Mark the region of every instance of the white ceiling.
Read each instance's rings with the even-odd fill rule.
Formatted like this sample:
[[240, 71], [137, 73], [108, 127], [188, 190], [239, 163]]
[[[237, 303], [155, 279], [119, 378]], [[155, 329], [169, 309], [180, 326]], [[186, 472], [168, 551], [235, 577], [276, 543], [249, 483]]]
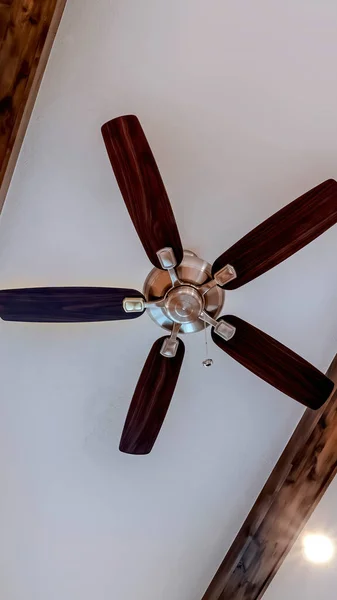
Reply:
[[[169, 194], [185, 246], [211, 261], [241, 236], [279, 208], [328, 177], [337, 177], [337, 81], [335, 76], [337, 48], [337, 4], [327, 0], [255, 0], [142, 0], [69, 0], [66, 8], [2, 216], [0, 228], [0, 287], [51, 285], [110, 285], [140, 288], [151, 267], [135, 234], [114, 179], [101, 138], [100, 125], [108, 119], [131, 112], [138, 115], [149, 138]], [[213, 346], [214, 367], [207, 370], [200, 367], [205, 354], [202, 334], [184, 338], [187, 356], [167, 419], [153, 452], [142, 458], [118, 453], [119, 437], [133, 390], [149, 348], [162, 331], [146, 316], [133, 322], [73, 325], [0, 324], [1, 399], [0, 404], [0, 518], [1, 596], [9, 600], [135, 600], [199, 600], [302, 413], [303, 408], [249, 373]], [[325, 371], [337, 348], [337, 242], [336, 227], [271, 272], [227, 296], [227, 311], [250, 320]]]
[[[337, 556], [337, 521], [336, 517], [337, 495], [337, 480], [335, 479], [327, 491], [290, 552], [264, 596], [264, 600], [318, 600], [330, 600], [336, 596], [337, 576], [336, 572]], [[305, 535], [314, 533], [326, 535], [333, 543], [335, 547], [335, 553], [333, 559], [325, 564], [314, 565], [306, 560], [303, 553], [303, 542]]]

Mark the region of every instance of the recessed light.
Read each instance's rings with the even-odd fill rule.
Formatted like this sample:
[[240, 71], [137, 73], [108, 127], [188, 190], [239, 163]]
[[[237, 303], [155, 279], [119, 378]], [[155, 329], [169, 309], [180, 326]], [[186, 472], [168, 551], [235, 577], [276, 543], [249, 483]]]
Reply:
[[327, 536], [319, 534], [307, 534], [303, 540], [303, 548], [305, 557], [310, 561], [317, 564], [327, 563], [333, 557], [334, 553], [334, 546], [331, 540]]

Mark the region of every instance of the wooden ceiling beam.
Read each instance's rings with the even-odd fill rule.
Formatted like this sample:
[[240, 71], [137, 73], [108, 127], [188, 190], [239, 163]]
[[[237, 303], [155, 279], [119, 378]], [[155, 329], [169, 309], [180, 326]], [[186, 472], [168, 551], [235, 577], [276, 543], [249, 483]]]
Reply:
[[67, 0], [0, 0], [0, 213], [2, 208], [6, 194], [26, 130], [58, 26]]
[[[213, 579], [202, 600], [260, 600], [316, 506], [336, 474], [337, 466], [337, 387], [323, 407], [317, 412], [307, 409], [252, 509]], [[337, 384], [337, 354], [326, 374]]]

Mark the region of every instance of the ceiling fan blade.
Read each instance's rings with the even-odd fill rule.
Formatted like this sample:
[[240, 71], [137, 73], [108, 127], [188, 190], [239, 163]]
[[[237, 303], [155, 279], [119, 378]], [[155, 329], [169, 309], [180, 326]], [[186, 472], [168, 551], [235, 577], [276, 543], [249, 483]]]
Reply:
[[312, 241], [337, 222], [337, 182], [331, 179], [317, 186], [277, 212], [246, 235], [218, 258], [214, 263], [212, 269], [213, 276], [227, 265], [233, 266], [237, 274], [236, 278], [222, 286], [228, 289], [236, 289], [259, 276], [283, 261]]
[[102, 126], [102, 134], [115, 176], [129, 213], [139, 237], [150, 260], [156, 267], [162, 268], [157, 256], [156, 252], [162, 248], [169, 247], [173, 249], [178, 266], [183, 258], [183, 250], [177, 226], [169, 200], [155, 160], [143, 130], [136, 116], [132, 115], [127, 115], [110, 120]]
[[235, 327], [236, 331], [233, 337], [227, 342], [212, 330], [212, 337], [216, 345], [252, 372], [270, 384], [309, 408], [314, 409], [320, 408], [330, 395], [334, 387], [334, 383], [316, 368], [285, 346], [257, 328], [237, 317], [231, 315], [220, 318]]
[[140, 293], [132, 289], [99, 287], [44, 287], [42, 288], [32, 288], [0, 290], [0, 318], [6, 321], [39, 322], [87, 322], [131, 319], [139, 316], [145, 311], [135, 312], [125, 312], [123, 308], [123, 298], [144, 297]]
[[164, 357], [160, 353], [163, 342], [168, 337], [166, 336], [157, 340], [153, 345], [144, 366], [133, 395], [122, 434], [119, 449], [125, 453], [142, 455], [150, 452], [156, 440], [164, 420], [172, 398], [178, 378], [183, 360], [185, 351], [184, 343], [178, 338], [179, 345], [175, 357], [171, 358]]

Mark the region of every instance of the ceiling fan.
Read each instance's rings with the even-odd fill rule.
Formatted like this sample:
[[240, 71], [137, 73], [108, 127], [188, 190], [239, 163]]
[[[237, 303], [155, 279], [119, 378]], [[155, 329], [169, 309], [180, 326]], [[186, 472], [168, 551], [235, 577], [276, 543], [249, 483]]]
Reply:
[[145, 281], [143, 294], [133, 289], [86, 287], [59, 287], [0, 290], [0, 318], [9, 321], [44, 322], [78, 322], [132, 319], [141, 316], [146, 310], [154, 322], [171, 333], [156, 341], [151, 349], [137, 384], [126, 419], [120, 442], [120, 451], [133, 454], [146, 454], [150, 452], [157, 437], [172, 398], [184, 357], [184, 345], [177, 334], [197, 332], [206, 326], [212, 326], [212, 338], [216, 345], [262, 379], [309, 408], [317, 409], [329, 398], [334, 386], [333, 382], [308, 362], [273, 338], [238, 317], [230, 315], [218, 317], [223, 306], [225, 290], [238, 288], [264, 273], [292, 255], [337, 222], [337, 183], [332, 179], [325, 181], [283, 208], [254, 229], [216, 259], [212, 266], [189, 251], [184, 251], [170, 203], [154, 158], [142, 128], [136, 116], [128, 115], [111, 120], [103, 125], [102, 132], [109, 158], [128, 211], [145, 250], [154, 267]]

